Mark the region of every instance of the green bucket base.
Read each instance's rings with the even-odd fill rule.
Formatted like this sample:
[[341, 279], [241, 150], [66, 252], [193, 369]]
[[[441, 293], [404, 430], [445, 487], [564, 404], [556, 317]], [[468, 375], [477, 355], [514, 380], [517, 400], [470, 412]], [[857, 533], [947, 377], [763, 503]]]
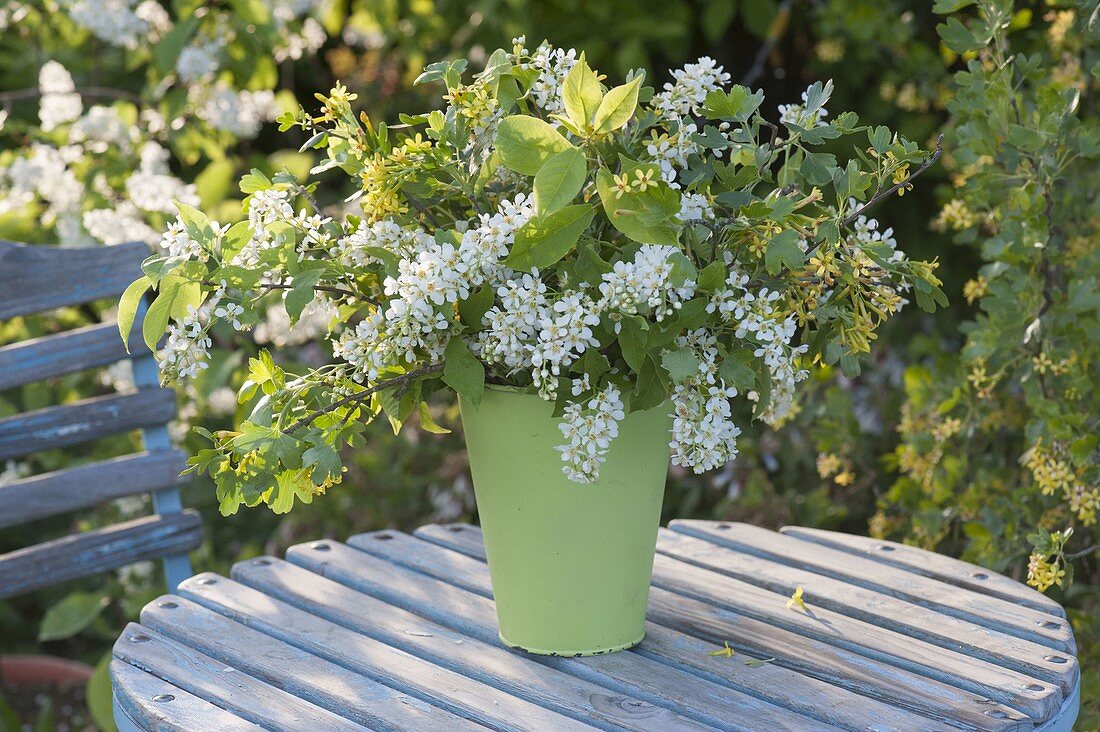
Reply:
[[525, 647], [510, 641], [502, 635], [499, 636], [501, 641], [511, 649], [534, 655], [538, 655], [569, 658], [576, 657], [604, 655], [610, 653], [627, 650], [636, 646], [641, 643], [645, 636], [644, 632], [637, 639], [625, 644], [621, 644], [602, 648], [576, 651], [544, 650]]

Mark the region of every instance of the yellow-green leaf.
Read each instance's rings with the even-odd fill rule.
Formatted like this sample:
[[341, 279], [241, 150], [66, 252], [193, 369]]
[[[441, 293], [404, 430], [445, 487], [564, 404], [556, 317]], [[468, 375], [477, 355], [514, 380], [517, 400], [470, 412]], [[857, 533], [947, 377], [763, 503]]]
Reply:
[[502, 120], [498, 127], [496, 135], [496, 147], [501, 156], [503, 164], [512, 170], [523, 175], [535, 175], [549, 157], [572, 146], [565, 137], [546, 121], [525, 115], [513, 115]]
[[537, 212], [541, 215], [550, 214], [568, 204], [577, 196], [584, 184], [587, 172], [586, 159], [582, 149], [571, 147], [552, 156], [541, 166], [534, 179], [534, 194]]
[[129, 354], [129, 338], [142, 298], [151, 285], [151, 281], [147, 276], [143, 276], [131, 284], [124, 292], [120, 299], [118, 307], [117, 323], [121, 337]]
[[563, 83], [563, 99], [566, 112], [571, 122], [581, 131], [586, 129], [597, 111], [603, 98], [602, 88], [595, 73], [588, 65], [582, 53], [581, 59], [577, 62], [566, 76]]
[[595, 132], [601, 134], [611, 132], [625, 125], [633, 115], [637, 106], [640, 86], [642, 77], [638, 76], [626, 84], [613, 88], [605, 95], [596, 112], [594, 122]]

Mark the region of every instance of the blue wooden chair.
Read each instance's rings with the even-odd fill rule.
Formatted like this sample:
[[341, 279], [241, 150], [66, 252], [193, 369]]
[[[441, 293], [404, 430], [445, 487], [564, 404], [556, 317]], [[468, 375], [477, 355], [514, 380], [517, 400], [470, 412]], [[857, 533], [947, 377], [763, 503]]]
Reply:
[[[198, 513], [182, 510], [179, 490], [187, 456], [172, 447], [165, 424], [177, 413], [174, 392], [159, 387], [156, 362], [138, 335], [127, 354], [115, 323], [103, 323], [0, 347], [0, 391], [130, 359], [136, 390], [52, 406], [0, 419], [0, 464], [40, 451], [68, 447], [140, 429], [145, 451], [30, 477], [0, 487], [0, 530], [27, 522], [76, 511], [122, 497], [151, 493], [155, 515], [67, 536], [0, 554], [0, 600], [58, 583], [120, 568], [141, 560], [162, 558], [169, 588], [173, 588], [192, 574], [187, 552], [202, 543], [202, 526]], [[140, 264], [150, 251], [141, 243], [83, 249], [29, 246], [0, 241], [0, 321], [103, 299], [116, 299], [141, 273]]]

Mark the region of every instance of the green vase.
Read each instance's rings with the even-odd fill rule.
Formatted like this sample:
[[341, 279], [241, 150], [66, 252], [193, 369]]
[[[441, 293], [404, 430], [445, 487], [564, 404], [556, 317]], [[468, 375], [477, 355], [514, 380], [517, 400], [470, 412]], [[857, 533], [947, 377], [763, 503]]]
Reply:
[[506, 645], [534, 654], [569, 656], [601, 654], [629, 648], [641, 642], [669, 456], [670, 406], [627, 414], [594, 483], [576, 484], [563, 475], [560, 454], [554, 447], [565, 441], [557, 426], [562, 420], [552, 416], [553, 404], [518, 390], [488, 387], [478, 408], [461, 401], [463, 425], [502, 639]]

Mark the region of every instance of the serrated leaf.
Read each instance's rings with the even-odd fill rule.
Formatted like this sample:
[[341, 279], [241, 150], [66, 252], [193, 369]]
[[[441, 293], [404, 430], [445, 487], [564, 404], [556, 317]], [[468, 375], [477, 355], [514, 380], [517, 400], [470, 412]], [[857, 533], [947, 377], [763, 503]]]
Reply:
[[535, 175], [533, 187], [536, 206], [539, 215], [546, 215], [554, 212], [573, 201], [584, 185], [587, 172], [587, 163], [584, 152], [579, 148], [571, 147], [548, 158]]
[[785, 267], [791, 270], [796, 270], [802, 267], [805, 261], [805, 255], [798, 245], [799, 237], [798, 232], [788, 229], [775, 236], [768, 242], [765, 252], [765, 263], [767, 271], [773, 275], [777, 274]]
[[679, 383], [699, 373], [700, 362], [697, 356], [692, 351], [685, 349], [670, 351], [662, 355], [661, 363], [675, 383]]

